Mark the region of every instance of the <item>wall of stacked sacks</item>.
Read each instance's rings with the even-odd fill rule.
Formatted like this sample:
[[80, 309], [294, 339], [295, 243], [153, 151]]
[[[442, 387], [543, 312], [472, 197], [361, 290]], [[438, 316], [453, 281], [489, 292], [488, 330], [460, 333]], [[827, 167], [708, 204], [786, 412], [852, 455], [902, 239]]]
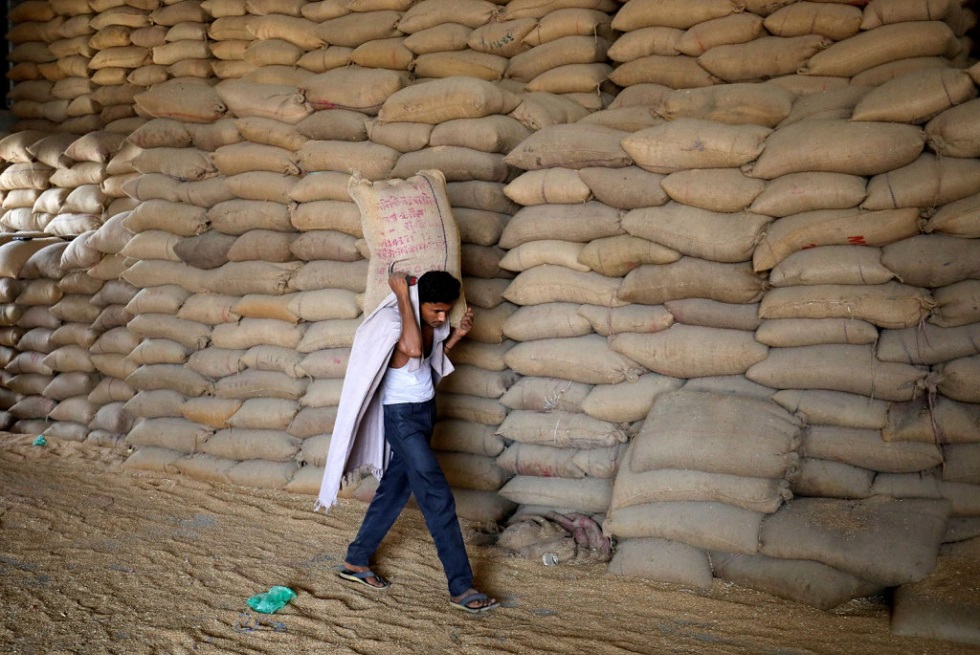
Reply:
[[439, 168], [460, 229], [464, 283], [477, 327], [453, 355], [459, 369], [440, 390], [440, 419], [434, 441], [465, 517], [488, 522], [553, 509], [606, 515], [605, 530], [620, 541], [610, 570], [706, 588], [717, 576], [824, 607], [921, 578], [934, 566], [939, 546], [980, 532], [980, 103], [968, 32], [977, 19], [970, 7], [945, 0], [853, 3], [614, 0], [421, 0], [182, 0], [27, 0], [11, 10], [14, 133], [0, 141], [5, 427], [135, 448], [127, 465], [313, 494], [318, 486], [354, 330], [360, 320], [369, 257], [358, 208], [347, 191], [352, 171], [371, 182]]

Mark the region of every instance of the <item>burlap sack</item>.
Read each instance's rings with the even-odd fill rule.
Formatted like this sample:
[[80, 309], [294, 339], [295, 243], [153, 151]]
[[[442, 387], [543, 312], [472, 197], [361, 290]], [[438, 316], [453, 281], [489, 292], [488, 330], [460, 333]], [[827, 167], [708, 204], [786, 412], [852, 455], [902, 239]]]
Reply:
[[657, 173], [667, 173], [690, 168], [719, 168], [740, 166], [754, 160], [768, 143], [767, 137], [772, 130], [762, 126], [735, 126], [698, 119], [681, 118], [633, 134], [622, 140], [622, 146], [638, 165], [649, 171]]
[[[676, 43], [677, 52], [692, 57], [698, 57], [714, 47], [731, 44], [747, 43], [761, 36], [763, 31], [763, 21], [760, 16], [751, 12], [744, 12], [707, 20], [692, 26], [682, 32]], [[673, 54], [668, 52], [650, 54]]]
[[755, 339], [763, 344], [777, 348], [827, 344], [874, 344], [880, 336], [877, 327], [871, 323], [853, 318], [784, 318], [763, 320], [755, 333]]
[[980, 194], [975, 194], [947, 204], [937, 210], [923, 228], [924, 232], [929, 233], [938, 232], [966, 238], [980, 238]]
[[487, 81], [462, 77], [451, 77], [414, 85], [397, 91], [386, 100], [379, 113], [381, 120], [392, 122], [401, 121], [415, 121], [435, 125], [455, 118], [477, 118], [494, 114], [508, 114], [518, 106], [520, 99], [515, 95]]
[[587, 384], [607, 384], [636, 379], [646, 371], [643, 367], [627, 357], [612, 350], [604, 337], [597, 335], [587, 335], [581, 337], [554, 339], [542, 339], [518, 344], [506, 352], [503, 358], [505, 364], [522, 375], [545, 377], [555, 377]]
[[853, 393], [880, 399], [896, 401], [910, 400], [920, 394], [927, 372], [924, 368], [896, 362], [879, 361], [875, 356], [872, 346], [833, 344], [771, 349], [766, 359], [750, 367], [745, 373], [749, 379], [764, 385], [781, 389], [820, 389]]
[[[919, 216], [916, 208], [873, 211], [862, 211], [857, 209], [808, 211], [779, 219], [769, 225], [753, 254], [753, 268], [757, 271], [771, 269], [793, 253], [816, 246], [845, 245], [881, 246], [906, 240], [919, 232]], [[895, 269], [882, 260], [883, 264], [894, 271]], [[908, 280], [912, 285], [917, 282]]]
[[870, 470], [887, 473], [913, 473], [930, 469], [943, 463], [944, 456], [935, 443], [884, 441], [880, 430], [816, 425], [810, 427], [803, 436], [802, 451], [807, 457], [839, 462]]
[[744, 373], [752, 366], [766, 359], [769, 348], [755, 341], [752, 333], [747, 331], [675, 324], [666, 330], [647, 334], [625, 333], [609, 337], [609, 347], [647, 368], [663, 375], [686, 378], [720, 375], [732, 375]]
[[759, 310], [759, 316], [764, 319], [775, 318], [839, 318], [864, 320], [883, 328], [898, 329], [916, 326], [925, 319], [935, 306], [935, 302], [926, 290], [891, 281], [883, 284], [869, 285], [815, 285], [770, 289], [763, 298]]
[[[817, 560], [879, 584], [896, 585], [924, 578], [933, 570], [949, 513], [949, 505], [946, 501], [928, 500], [896, 500], [878, 496], [864, 501], [844, 501], [825, 499], [797, 499], [789, 503], [779, 512], [764, 520], [760, 535], [761, 553], [769, 556]], [[845, 541], [840, 538], [844, 534], [850, 537]], [[848, 509], [842, 515], [842, 506]]]
[[508, 223], [500, 239], [499, 245], [503, 248], [512, 249], [526, 242], [552, 238], [559, 233], [564, 241], [581, 242], [586, 243], [598, 239], [625, 233], [620, 225], [621, 211], [596, 201], [591, 201], [583, 204], [573, 206], [557, 205], [544, 205], [525, 207], [519, 210]]
[[[390, 291], [388, 286], [389, 268], [393, 264], [402, 272], [418, 276], [429, 270], [446, 270], [461, 279], [458, 229], [445, 193], [445, 178], [437, 171], [425, 171], [409, 179], [375, 183], [356, 177], [351, 180], [349, 191], [361, 212], [364, 223], [364, 233], [371, 255], [364, 309], [369, 313]], [[409, 230], [407, 220], [417, 212], [418, 225]], [[454, 312], [457, 321], [463, 310], [464, 302], [460, 302]], [[393, 233], [400, 222], [402, 229]]]
[[976, 136], [976, 109], [980, 103], [975, 99], [949, 109], [934, 118], [926, 125], [925, 132], [931, 148], [938, 154], [955, 157], [977, 157], [980, 152], [980, 144]]
[[703, 22], [735, 13], [739, 8], [728, 0], [712, 0], [694, 5], [676, 0], [644, 0], [616, 13], [612, 26], [616, 30], [627, 32], [649, 26], [665, 26], [686, 29]]
[[307, 102], [315, 109], [348, 109], [370, 114], [377, 114], [382, 105], [393, 94], [407, 86], [408, 78], [406, 74], [391, 70], [366, 68], [359, 66], [331, 70], [317, 75], [305, 83], [302, 89]]
[[596, 385], [581, 403], [582, 411], [593, 418], [618, 423], [625, 423], [643, 420], [647, 415], [651, 407], [658, 397], [682, 387], [683, 381], [654, 373], [646, 373], [633, 382], [628, 381], [615, 384]]
[[672, 173], [661, 181], [662, 187], [675, 202], [716, 212], [739, 212], [745, 210], [765, 188], [765, 184], [758, 180], [747, 177], [736, 169], [696, 169]]
[[698, 62], [697, 58], [681, 55], [666, 56], [654, 54], [629, 61], [618, 66], [609, 76], [609, 80], [621, 87], [650, 84], [661, 85], [674, 89], [698, 88], [718, 84], [721, 80], [708, 72]]
[[[464, 50], [474, 30], [464, 25], [456, 23], [443, 23], [411, 34], [404, 39], [404, 46], [417, 55], [441, 52], [450, 52]], [[484, 51], [477, 44], [473, 44], [472, 50]]]
[[688, 298], [702, 298], [731, 303], [755, 303], [763, 297], [763, 282], [748, 263], [719, 263], [693, 257], [683, 257], [675, 262], [663, 265], [644, 264], [635, 268], [626, 275], [619, 290], [619, 298], [624, 302], [658, 305], [668, 300]]
[[926, 20], [885, 25], [838, 42], [811, 57], [801, 71], [808, 75], [822, 75], [852, 77], [870, 68], [893, 61], [913, 57], [948, 55], [957, 40], [952, 31], [945, 23], [938, 20]]
[[628, 233], [666, 246], [683, 254], [711, 261], [731, 263], [747, 261], [752, 257], [756, 244], [761, 241], [763, 230], [771, 219], [764, 215], [747, 212], [731, 215], [669, 201], [663, 206], [644, 209], [634, 209], [623, 217], [622, 226]]
[[895, 123], [855, 122], [840, 120], [819, 120], [794, 123], [773, 132], [765, 141], [765, 149], [757, 161], [745, 170], [750, 176], [771, 179], [790, 173], [811, 171], [846, 173], [856, 175], [874, 175], [899, 168], [914, 161], [922, 151], [925, 144], [922, 131], [917, 127]]
[[729, 83], [768, 79], [794, 73], [806, 64], [816, 54], [831, 44], [832, 40], [817, 34], [806, 34], [793, 37], [763, 36], [744, 43], [716, 46], [698, 57], [697, 62], [711, 74]]

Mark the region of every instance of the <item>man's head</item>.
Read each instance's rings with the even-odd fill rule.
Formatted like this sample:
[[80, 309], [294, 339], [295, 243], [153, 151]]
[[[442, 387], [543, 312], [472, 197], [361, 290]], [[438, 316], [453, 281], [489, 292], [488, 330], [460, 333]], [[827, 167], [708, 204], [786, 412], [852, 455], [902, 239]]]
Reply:
[[417, 283], [421, 320], [434, 328], [442, 326], [447, 320], [449, 311], [460, 296], [461, 283], [449, 273], [444, 271], [429, 271], [418, 278]]

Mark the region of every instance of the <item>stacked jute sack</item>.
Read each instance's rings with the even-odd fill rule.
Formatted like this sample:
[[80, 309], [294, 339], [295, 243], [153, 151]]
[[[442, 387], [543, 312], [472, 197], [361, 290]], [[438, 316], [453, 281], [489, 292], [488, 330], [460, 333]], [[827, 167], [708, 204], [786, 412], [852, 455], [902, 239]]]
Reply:
[[[611, 570], [707, 587], [713, 574], [827, 608], [878, 589], [920, 579], [931, 571], [952, 510], [950, 540], [976, 535], [976, 408], [956, 381], [956, 398], [937, 398], [930, 416], [946, 418], [946, 431], [932, 421], [921, 400], [938, 382], [923, 365], [963, 357], [952, 372], [964, 380], [977, 348], [968, 324], [930, 340], [946, 352], [915, 353], [933, 330], [917, 328], [922, 320], [974, 322], [968, 291], [976, 277], [976, 243], [967, 226], [977, 189], [975, 146], [968, 130], [946, 140], [953, 120], [976, 123], [976, 89], [968, 74], [941, 66], [896, 76], [875, 90], [859, 85], [799, 97], [777, 84], [732, 84], [693, 90], [643, 89], [661, 94], [657, 113], [618, 106], [573, 125], [539, 131], [511, 153], [508, 160], [523, 168], [535, 194], [509, 224], [501, 240], [520, 275], [504, 295], [526, 309], [549, 315], [550, 331], [528, 335], [506, 360], [520, 374], [559, 370], [566, 382], [582, 381], [596, 369], [622, 377], [652, 372], [689, 380], [681, 391], [659, 396], [621, 465], [612, 493], [607, 532], [623, 539]], [[638, 304], [660, 306], [661, 316], [611, 330], [616, 312], [636, 311]], [[624, 181], [629, 191], [604, 204], [594, 169]], [[588, 304], [607, 308], [606, 339], [594, 339]], [[531, 504], [535, 497], [521, 494], [530, 480], [513, 479], [501, 493]], [[870, 525], [847, 553], [837, 547], [842, 535], [862, 524]], [[551, 229], [525, 233], [524, 215], [539, 214], [525, 225], [540, 227], [548, 210], [561, 217]], [[558, 445], [564, 416], [551, 407], [552, 445]], [[886, 418], [909, 427], [903, 444], [887, 428]], [[949, 236], [919, 235], [950, 220]], [[567, 203], [592, 203], [583, 221]], [[933, 315], [939, 293], [952, 318]], [[791, 490], [808, 497], [780, 506]], [[920, 213], [941, 218], [923, 228]], [[833, 523], [838, 513], [851, 514], [855, 521]], [[601, 241], [603, 262], [589, 250]], [[944, 481], [952, 456], [961, 459]]]
[[[290, 425], [289, 435], [305, 439], [294, 459], [302, 465], [290, 483], [292, 490], [315, 491], [333, 417], [321, 415], [335, 410], [349, 340], [361, 314], [350, 300], [363, 289], [369, 247], [362, 240], [360, 216], [347, 188], [354, 170], [366, 181], [410, 177], [420, 170], [439, 169], [448, 181], [447, 192], [461, 233], [464, 283], [468, 302], [475, 308], [477, 327], [455, 356], [461, 371], [447, 380], [435, 445], [460, 499], [461, 515], [488, 520], [501, 518], [513, 507], [494, 493], [509, 475], [493, 463], [504, 442], [494, 432], [508, 410], [496, 400], [513, 380], [501, 357], [510, 344], [503, 338], [501, 323], [513, 309], [500, 295], [511, 274], [499, 268], [499, 235], [515, 206], [501, 191], [511, 174], [502, 157], [535, 127], [585, 115], [584, 95], [567, 97], [541, 92], [520, 97], [465, 70], [437, 65], [426, 75], [452, 78], [411, 80], [405, 47], [431, 48], [432, 61], [507, 61], [499, 54], [471, 57], [471, 48], [443, 37], [465, 23], [465, 30], [489, 29], [500, 10], [489, 3], [420, 3], [404, 14], [399, 7], [361, 11], [324, 4], [240, 2], [205, 2], [202, 6], [215, 18], [209, 25], [217, 84], [185, 78], [169, 80], [137, 98], [137, 112], [158, 118], [136, 132], [129, 141], [145, 149], [134, 161], [142, 175], [126, 188], [143, 203], [134, 216], [162, 210], [206, 212], [206, 222], [179, 238], [215, 241], [218, 234], [243, 238], [249, 229], [291, 232], [279, 241], [297, 242], [289, 254], [252, 253], [256, 265], [271, 258], [284, 272], [282, 293], [331, 291], [344, 296], [317, 313], [307, 305], [296, 329], [307, 335], [298, 348], [305, 357], [336, 349], [340, 358], [307, 374], [313, 377], [301, 400], [322, 413], [317, 421]], [[591, 10], [570, 12], [536, 37], [540, 43], [590, 33], [610, 21], [607, 14]], [[514, 26], [536, 27], [543, 7], [515, 5]], [[203, 267], [176, 249], [177, 259], [193, 268]], [[265, 317], [247, 309], [246, 324]], [[380, 18], [398, 18], [398, 31], [393, 28]], [[147, 273], [137, 285], [162, 278]], [[170, 134], [164, 128], [192, 133], [190, 137]], [[222, 375], [200, 371], [211, 380]], [[127, 274], [135, 284], [138, 269]], [[416, 77], [425, 74], [413, 63]]]
[[[18, 338], [9, 344], [15, 354], [6, 372], [17, 375], [9, 387], [22, 397], [11, 410], [17, 430], [109, 444], [118, 442], [129, 426], [119, 406], [103, 409], [110, 401], [108, 375], [119, 368], [99, 358], [96, 343], [102, 333], [124, 323], [130, 318], [107, 306], [113, 297], [124, 304], [135, 290], [123, 283], [102, 284], [118, 277], [118, 267], [103, 264], [101, 255], [89, 242], [109, 215], [131, 206], [131, 200], [111, 197], [122, 195], [113, 181], [125, 176], [108, 173], [127, 170], [121, 135], [97, 131], [84, 136], [26, 131], [12, 134], [0, 141], [0, 154], [7, 165], [1, 178], [9, 205], [0, 222], [11, 238], [18, 238], [7, 245], [10, 264], [5, 275], [19, 278], [18, 293], [7, 297], [8, 325], [16, 327], [10, 335]], [[47, 377], [47, 386], [37, 389]]]
[[161, 8], [158, 0], [132, 0], [126, 3], [114, 0], [59, 0], [48, 2], [30, 0], [16, 5], [8, 16], [13, 26], [6, 36], [15, 46], [9, 57], [14, 66], [7, 76], [16, 83], [10, 97], [12, 114], [19, 119], [16, 129], [34, 129], [81, 134], [105, 128], [124, 132], [135, 128], [133, 97], [145, 88], [128, 76], [152, 60], [151, 47], [158, 40], [162, 46], [169, 26], [188, 19], [185, 12], [176, 12], [171, 7]]

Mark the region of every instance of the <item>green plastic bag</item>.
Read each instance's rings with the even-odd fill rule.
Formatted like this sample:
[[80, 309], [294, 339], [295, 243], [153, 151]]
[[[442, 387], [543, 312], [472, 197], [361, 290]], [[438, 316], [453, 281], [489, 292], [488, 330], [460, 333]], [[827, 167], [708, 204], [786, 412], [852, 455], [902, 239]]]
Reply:
[[276, 612], [297, 596], [296, 593], [287, 587], [279, 586], [272, 586], [268, 592], [259, 594], [250, 598], [246, 602], [249, 607], [258, 612], [266, 614], [271, 614]]

